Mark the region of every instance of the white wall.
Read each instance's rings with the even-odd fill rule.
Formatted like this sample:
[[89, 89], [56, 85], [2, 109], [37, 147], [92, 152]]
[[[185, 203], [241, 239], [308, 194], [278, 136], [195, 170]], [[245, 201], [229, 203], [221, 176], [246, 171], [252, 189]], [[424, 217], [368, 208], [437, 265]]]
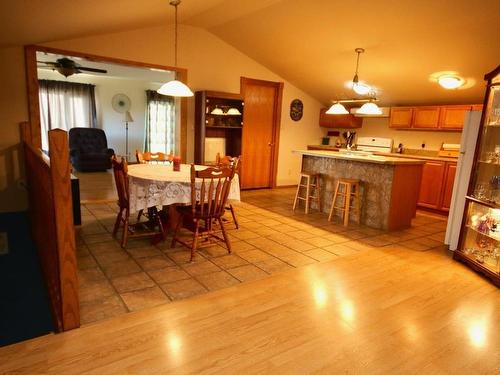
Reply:
[[398, 130], [389, 128], [389, 118], [364, 118], [362, 128], [356, 130], [357, 136], [379, 137], [392, 138], [394, 141], [394, 147], [397, 147], [399, 143], [402, 143], [406, 149], [422, 149], [420, 144], [425, 143], [426, 145], [424, 150], [440, 150], [442, 143], [451, 143], [460, 144], [461, 132], [426, 131]]

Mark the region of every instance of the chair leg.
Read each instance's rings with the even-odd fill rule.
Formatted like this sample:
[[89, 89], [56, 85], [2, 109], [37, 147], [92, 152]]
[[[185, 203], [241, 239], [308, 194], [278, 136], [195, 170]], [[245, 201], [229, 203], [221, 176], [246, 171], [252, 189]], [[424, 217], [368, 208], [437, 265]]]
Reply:
[[293, 206], [293, 211], [295, 211], [298, 201], [299, 194], [302, 182], [302, 175], [299, 181], [299, 184], [298, 184], [296, 193]]
[[229, 206], [229, 207], [236, 229], [239, 229], [239, 225], [235, 214], [234, 209], [231, 203]]
[[137, 220], [137, 222], [139, 222], [141, 217], [143, 213], [143, 210], [142, 209], [138, 211]]
[[337, 182], [337, 183], [334, 194], [332, 201], [332, 202], [328, 219], [328, 221], [331, 221], [332, 217], [334, 212], [335, 204], [337, 198], [339, 187], [339, 182]]
[[319, 176], [316, 176], [315, 188], [317, 203], [319, 211], [320, 212], [322, 212], [321, 193], [320, 186], [320, 180]]
[[306, 178], [307, 181], [306, 186], [306, 196], [305, 209], [305, 213], [307, 214], [309, 213], [310, 199], [309, 200], [310, 192], [310, 187], [311, 181], [309, 176], [307, 177]]
[[115, 238], [118, 231], [120, 224], [122, 220], [122, 218], [123, 208], [120, 208], [119, 212], [117, 215], [117, 216], [114, 227], [112, 234]]
[[360, 192], [360, 188], [359, 184], [357, 185], [356, 186], [355, 197], [356, 201], [357, 217], [359, 226], [361, 223], [361, 209]]
[[124, 248], [126, 247], [128, 240], [128, 230], [129, 220], [128, 215], [127, 215], [124, 220], [123, 232], [122, 237], [121, 247]]
[[344, 213], [344, 226], [348, 226], [349, 222], [350, 209], [351, 193], [351, 184], [347, 184], [346, 187], [344, 207], [345, 208]]
[[231, 245], [228, 237], [223, 224], [221, 218], [218, 218], [219, 224], [220, 224], [222, 233], [228, 250], [228, 253], [231, 254]]
[[193, 236], [193, 240], [191, 249], [191, 253], [190, 262], [192, 262], [194, 258], [195, 253], [197, 248], [198, 242], [199, 227], [200, 223], [199, 219], [196, 219], [195, 222], [195, 230]]
[[177, 240], [177, 236], [180, 229], [182, 225], [183, 219], [183, 215], [179, 215], [181, 216], [178, 219], [178, 220], [174, 233], [171, 244], [171, 248], [175, 247]]

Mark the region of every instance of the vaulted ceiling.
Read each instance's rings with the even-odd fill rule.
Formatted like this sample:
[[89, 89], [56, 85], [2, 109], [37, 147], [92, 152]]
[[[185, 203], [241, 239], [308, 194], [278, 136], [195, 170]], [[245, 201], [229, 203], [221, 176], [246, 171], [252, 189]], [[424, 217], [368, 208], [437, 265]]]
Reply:
[[[363, 47], [367, 51], [361, 56], [359, 77], [376, 88], [382, 104], [465, 103], [480, 101], [484, 93], [483, 75], [500, 64], [500, 0], [482, 0], [474, 2], [467, 0], [360, 0], [356, 1], [320, 0], [184, 0], [179, 9], [180, 22], [204, 28], [267, 67], [326, 104], [335, 99], [353, 97], [353, 92], [344, 85], [352, 79], [356, 62], [355, 47]], [[159, 25], [173, 21], [173, 13], [166, 0], [80, 0], [76, 2], [64, 0], [33, 0], [29, 1], [3, 1], [0, 5], [0, 46], [35, 43]], [[433, 80], [433, 74], [452, 70], [468, 80], [462, 89], [450, 91], [440, 88]]]

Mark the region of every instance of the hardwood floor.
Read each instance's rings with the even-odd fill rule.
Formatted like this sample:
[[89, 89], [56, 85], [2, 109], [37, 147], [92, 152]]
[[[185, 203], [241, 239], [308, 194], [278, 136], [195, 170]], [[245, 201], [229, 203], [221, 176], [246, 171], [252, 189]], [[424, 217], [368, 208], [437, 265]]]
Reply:
[[398, 246], [385, 246], [339, 258], [326, 263], [317, 263], [185, 300], [125, 315], [62, 334], [46, 336], [0, 349], [0, 373], [37, 373], [200, 373], [278, 373], [421, 374], [498, 374], [500, 370], [500, 339], [498, 333], [500, 322], [500, 292], [487, 281], [438, 250], [421, 252]]

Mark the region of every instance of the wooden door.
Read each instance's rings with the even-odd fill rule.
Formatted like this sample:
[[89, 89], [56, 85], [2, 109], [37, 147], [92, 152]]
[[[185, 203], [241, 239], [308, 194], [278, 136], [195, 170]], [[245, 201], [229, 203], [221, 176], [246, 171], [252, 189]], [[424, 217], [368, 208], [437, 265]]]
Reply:
[[241, 77], [241, 87], [244, 98], [244, 117], [242, 143], [242, 156], [241, 185], [243, 189], [260, 188], [270, 188], [274, 186], [277, 168], [277, 164], [280, 118], [283, 83], [258, 80]]
[[392, 128], [398, 128], [402, 129], [411, 127], [412, 120], [413, 114], [413, 108], [409, 107], [392, 107], [391, 110], [390, 120], [389, 127]]
[[439, 106], [424, 106], [420, 107], [415, 107], [414, 112], [412, 127], [415, 128], [430, 129], [434, 129], [438, 128], [439, 122], [439, 116], [440, 110]]
[[438, 161], [427, 161], [423, 167], [422, 178], [418, 202], [418, 205], [429, 208], [439, 209], [441, 203], [441, 196], [446, 163]]
[[456, 105], [452, 106], [445, 106], [441, 107], [440, 122], [439, 126], [441, 129], [456, 130], [462, 130], [464, 125], [466, 112], [471, 110], [472, 105]]
[[444, 184], [442, 198], [441, 206], [440, 208], [445, 211], [449, 211], [451, 203], [453, 189], [455, 176], [457, 167], [457, 164], [453, 162], [448, 162], [450, 163], [446, 163], [444, 180]]

